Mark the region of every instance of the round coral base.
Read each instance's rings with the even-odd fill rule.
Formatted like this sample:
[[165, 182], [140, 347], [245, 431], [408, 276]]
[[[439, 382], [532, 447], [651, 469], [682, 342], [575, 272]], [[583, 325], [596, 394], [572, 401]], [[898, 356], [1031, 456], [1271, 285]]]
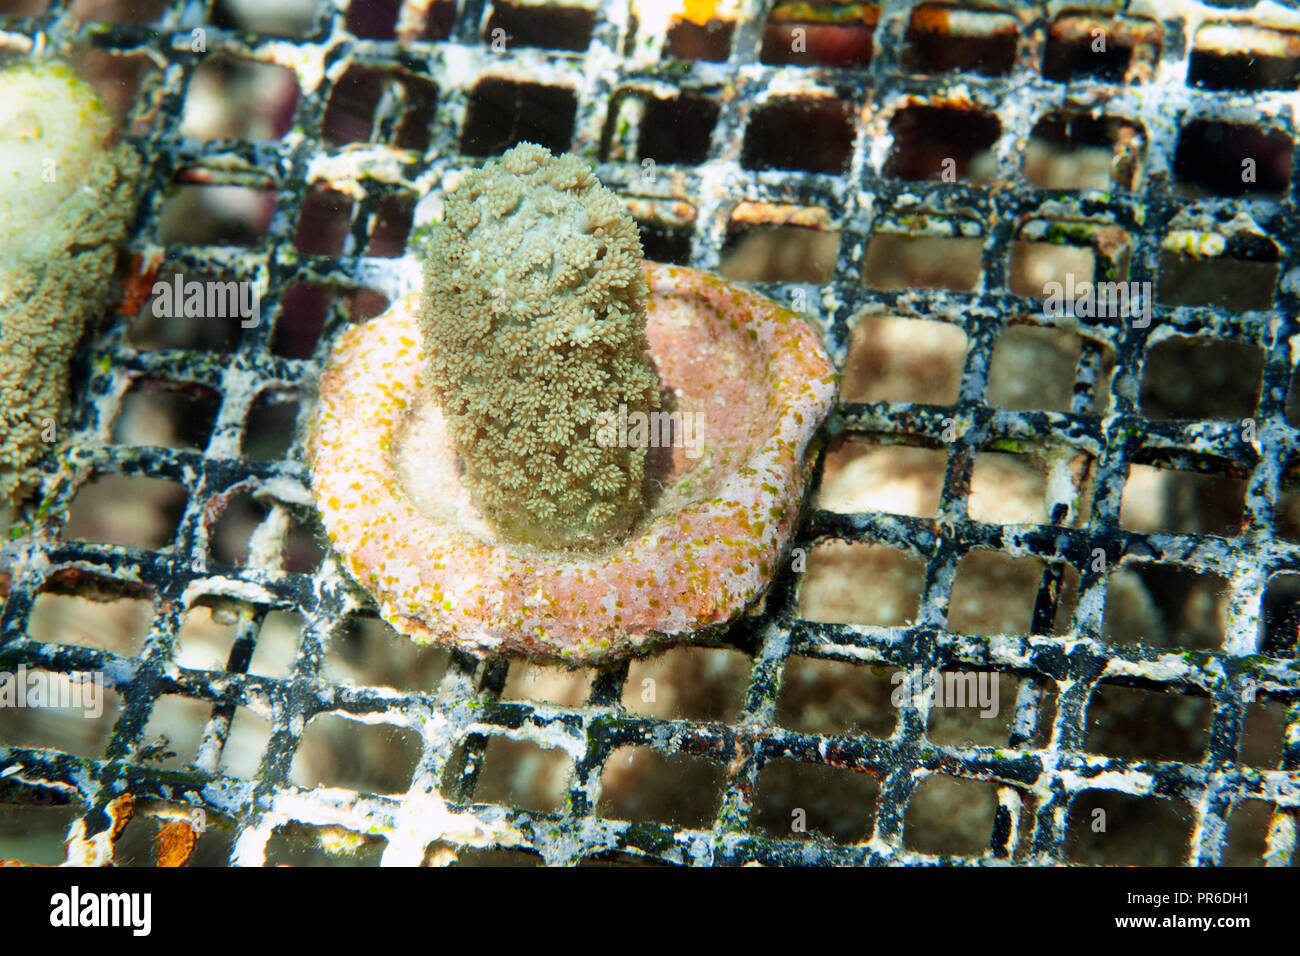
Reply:
[[792, 533], [809, 470], [807, 446], [835, 399], [835, 373], [817, 337], [800, 316], [764, 298], [696, 270], [645, 263], [650, 289], [646, 323], [651, 355], [686, 427], [674, 432], [672, 446], [650, 450], [664, 485], [649, 514], [626, 541], [596, 553], [538, 550], [498, 539], [471, 503], [438, 409], [420, 386], [423, 359], [414, 296], [397, 302], [386, 313], [341, 335], [323, 375], [310, 440], [312, 485], [328, 535], [351, 572], [377, 599], [383, 617], [398, 631], [420, 642], [436, 642], [481, 654], [500, 653], [586, 664], [636, 654], [732, 619], [765, 592]]

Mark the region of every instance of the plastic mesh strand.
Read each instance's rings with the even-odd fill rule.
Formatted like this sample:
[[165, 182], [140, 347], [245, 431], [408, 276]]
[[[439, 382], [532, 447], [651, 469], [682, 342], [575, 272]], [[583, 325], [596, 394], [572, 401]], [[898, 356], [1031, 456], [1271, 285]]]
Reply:
[[[625, 4], [601, 3], [585, 53], [510, 46], [498, 52], [482, 39], [488, 5], [468, 0], [445, 40], [362, 40], [346, 32], [347, 11], [323, 6], [303, 38], [253, 36], [213, 26], [205, 3], [171, 5], [155, 24], [83, 25], [60, 4], [33, 19], [9, 19], [3, 29], [57, 52], [84, 46], [152, 59], [127, 125], [150, 165], [150, 186], [130, 252], [157, 264], [160, 216], [177, 181], [253, 186], [275, 195], [267, 233], [250, 247], [169, 245], [165, 259], [177, 272], [259, 278], [263, 319], [229, 355], [131, 349], [119, 318], [93, 344], [69, 439], [49, 461], [40, 515], [30, 536], [9, 542], [0, 667], [101, 673], [122, 701], [102, 760], [31, 748], [0, 747], [0, 799], [75, 803], [90, 836], [111, 826], [106, 807], [120, 794], [208, 811], [236, 827], [232, 863], [261, 864], [274, 829], [292, 822], [382, 836], [385, 863], [419, 863], [430, 846], [526, 848], [552, 865], [611, 855], [679, 863], [967, 864], [1006, 858], [1045, 864], [1065, 860], [1068, 808], [1082, 790], [1108, 790], [1188, 805], [1195, 820], [1184, 858], [1195, 865], [1220, 862], [1229, 814], [1246, 799], [1272, 807], [1265, 860], [1290, 865], [1300, 796], [1300, 675], [1294, 642], [1262, 653], [1261, 605], [1270, 575], [1300, 569], [1300, 548], [1276, 535], [1276, 512], [1300, 438], [1286, 416], [1297, 294], [1281, 280], [1267, 312], [1155, 305], [1150, 326], [1116, 329], [1111, 413], [1091, 415], [1104, 349], [1086, 336], [1070, 412], [1005, 411], [985, 401], [992, 352], [1010, 317], [1049, 325], [1038, 302], [1008, 291], [1008, 255], [1026, 220], [1085, 218], [1127, 233], [1131, 281], [1151, 281], [1170, 221], [1193, 201], [1213, 216], [1249, 213], [1281, 251], [1281, 275], [1295, 268], [1296, 210], [1288, 187], [1284, 198], [1183, 198], [1173, 184], [1179, 130], [1199, 118], [1268, 127], [1293, 140], [1294, 90], [1251, 90], [1228, 97], [1185, 84], [1192, 21], [1162, 3], [1144, 77], [1070, 79], [1069, 108], [1138, 123], [1146, 133], [1145, 180], [1135, 192], [1043, 190], [1024, 181], [1019, 148], [1042, 116], [1062, 107], [1062, 85], [1039, 74], [1054, 8], [1021, 12], [1015, 62], [1003, 76], [910, 73], [902, 61], [913, 3], [882, 9], [866, 69], [761, 65], [759, 55], [769, 3], [742, 3], [725, 62], [680, 61], [659, 53], [664, 38], [631, 41]], [[460, 149], [484, 76], [562, 88], [574, 94], [572, 138], [562, 145], [594, 162], [607, 186], [651, 201], [651, 218], [685, 200], [693, 204], [690, 265], [716, 269], [737, 201], [824, 207], [841, 236], [834, 278], [824, 285], [762, 284], [770, 296], [805, 307], [841, 367], [861, 309], [960, 324], [970, 341], [956, 404], [842, 403], [827, 432], [942, 449], [947, 463], [935, 518], [811, 510], [795, 544], [808, 550], [829, 539], [887, 544], [925, 562], [920, 612], [908, 627], [821, 624], [797, 617], [798, 574], [782, 572], [760, 613], [738, 622], [726, 639], [753, 659], [742, 714], [734, 723], [640, 717], [619, 707], [628, 665], [600, 669], [585, 708], [499, 699], [508, 664], [455, 655], [444, 679], [424, 694], [331, 683], [320, 675], [325, 649], [368, 604], [328, 558], [312, 575], [215, 564], [207, 531], [232, 493], [255, 490], [295, 514], [310, 515], [299, 441], [282, 461], [256, 462], [239, 455], [251, 403], [267, 390], [309, 398], [323, 352], [302, 361], [275, 356], [270, 345], [287, 289], [301, 281], [375, 289], [392, 298], [411, 283], [397, 258], [300, 255], [293, 239], [309, 183], [362, 182], [348, 226], [361, 249], [385, 201], [482, 161]], [[998, 671], [1022, 680], [1005, 747], [943, 746], [928, 739], [925, 696], [904, 695], [892, 737], [795, 733], [774, 719], [783, 676], [791, 656], [902, 668], [911, 683], [953, 666]], [[1221, 574], [1232, 591], [1223, 647], [1194, 654], [1111, 644], [1100, 637], [1108, 574], [1132, 557]], [[1169, 332], [1260, 346], [1265, 360], [1253, 442], [1235, 421], [1150, 421], [1135, 402], [1149, 346]], [[852, 845], [781, 838], [752, 825], [757, 775], [778, 758], [863, 772], [880, 783], [870, 840]], [[291, 134], [275, 142], [191, 141], [177, 133], [191, 75], [217, 53], [291, 67], [301, 88]], [[1087, 526], [1000, 526], [969, 520], [966, 505], [977, 452], [1019, 443], [1079, 449], [1094, 460], [1094, 486], [1053, 485], [1047, 513], [1075, 513], [1081, 494], [1093, 494]], [[385, 796], [289, 785], [288, 771], [308, 722], [328, 713], [415, 731], [422, 746], [407, 793]], [[1089, 702], [1101, 681], [1207, 699], [1214, 710], [1201, 761], [1126, 760], [1084, 752]], [[701, 829], [605, 818], [596, 812], [606, 760], [625, 745], [703, 758], [724, 770], [717, 818]], [[868, 290], [861, 278], [861, 256], [871, 236], [919, 207], [940, 220], [978, 224], [983, 282], [974, 292]], [[1206, 462], [1247, 482], [1241, 537], [1139, 533], [1120, 528], [1120, 502], [1132, 462], [1195, 470]], [[909, 105], [961, 102], [1001, 123], [992, 149], [997, 187], [885, 176], [892, 115]], [[167, 693], [211, 703], [206, 745], [219, 751], [236, 706], [270, 720], [271, 737], [253, 779], [157, 770], [138, 758], [153, 703]], [[186, 507], [171, 545], [153, 551], [63, 539], [60, 532], [78, 488], [98, 474], [167, 478], [185, 486]], [[401, 113], [400, 96], [380, 99], [370, 149], [352, 149], [345, 164], [318, 136], [332, 90], [350, 63], [426, 79], [438, 88], [427, 154], [396, 154], [383, 147]], [[33, 599], [53, 582], [73, 591], [91, 579], [98, 589], [145, 584], [156, 612], [139, 657], [27, 639]], [[948, 631], [946, 611], [961, 557], [980, 548], [1046, 561], [1031, 634], [988, 638]], [[127, 386], [141, 375], [196, 384], [221, 395], [215, 426], [203, 451], [110, 444], [109, 431]], [[936, 775], [995, 786], [999, 805], [982, 856], [927, 855], [904, 845], [904, 817], [919, 785]], [[752, 168], [753, 130], [792, 99], [839, 103], [853, 138], [843, 173]], [[498, 734], [561, 748], [573, 759], [562, 809], [552, 815], [475, 802], [475, 783], [489, 739]], [[619, 146], [636, 140], [639, 108], [618, 112], [629, 92], [652, 98], [677, 91], [699, 93], [719, 106], [704, 164], [666, 166], [653, 178]], [[182, 614], [198, 595], [225, 594], [246, 602], [227, 671], [190, 671], [171, 662]], [[280, 680], [245, 673], [262, 617], [273, 608], [296, 610], [305, 621], [290, 675]], [[1237, 758], [1250, 695], [1288, 706], [1280, 768], [1244, 767]], [[1066, 634], [1050, 635], [1063, 565], [1080, 572], [1078, 607]], [[1054, 700], [1046, 742], [1032, 743], [1030, 730]], [[349, 320], [334, 308], [321, 335], [325, 342]], [[206, 53], [190, 51], [194, 26], [206, 29]], [[419, 23], [421, 12], [406, 7], [399, 24]]]

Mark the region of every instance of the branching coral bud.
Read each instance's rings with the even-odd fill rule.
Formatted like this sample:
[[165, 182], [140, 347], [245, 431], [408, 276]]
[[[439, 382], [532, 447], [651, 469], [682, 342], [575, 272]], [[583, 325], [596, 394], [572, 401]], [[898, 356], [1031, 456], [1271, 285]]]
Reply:
[[657, 377], [647, 358], [645, 303], [647, 295], [637, 228], [614, 195], [599, 184], [589, 168], [575, 156], [553, 157], [545, 148], [525, 143], [471, 173], [446, 200], [444, 223], [433, 232], [419, 317], [428, 361], [426, 385], [443, 412], [476, 506], [505, 537], [536, 545], [559, 546], [610, 539], [626, 532], [643, 512], [644, 447], [605, 447], [597, 439], [597, 417], [625, 408], [629, 414], [654, 412], [659, 406]]
[[0, 503], [19, 500], [35, 485], [34, 463], [46, 449], [68, 396], [68, 359], [90, 317], [102, 306], [114, 268], [117, 245], [124, 240], [135, 207], [141, 163], [130, 146], [114, 142], [114, 122], [91, 88], [61, 64], [21, 65], [0, 73]]

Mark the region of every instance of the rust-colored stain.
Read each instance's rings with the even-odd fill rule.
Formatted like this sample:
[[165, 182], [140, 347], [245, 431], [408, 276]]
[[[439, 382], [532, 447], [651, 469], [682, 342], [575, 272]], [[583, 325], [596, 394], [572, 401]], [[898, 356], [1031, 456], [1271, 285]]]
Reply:
[[194, 849], [198, 837], [188, 821], [181, 820], [169, 823], [162, 827], [156, 836], [156, 862], [159, 867], [181, 867], [187, 862]]
[[108, 805], [107, 812], [112, 822], [112, 827], [109, 840], [116, 842], [135, 814], [134, 798], [128, 793], [117, 798]]
[[954, 21], [949, 8], [941, 5], [922, 5], [914, 9], [909, 22], [909, 31], [916, 33], [952, 35], [956, 38], [976, 36], [1015, 36], [1018, 30], [1016, 21], [1001, 11], [989, 11], [969, 10], [963, 11], [966, 15], [965, 21]]
[[136, 315], [151, 295], [160, 263], [156, 262], [146, 262], [141, 254], [134, 254], [131, 259], [130, 269], [122, 281], [123, 297], [119, 309], [121, 315], [130, 317]]
[[950, 32], [950, 20], [947, 8], [927, 5], [918, 7], [912, 13], [910, 27], [918, 32], [939, 33], [946, 34]]
[[947, 109], [963, 111], [985, 112], [969, 95], [969, 91], [963, 87], [952, 91], [943, 91], [934, 96], [910, 94], [903, 98], [901, 105], [893, 112], [895, 116], [905, 108], [920, 107], [930, 107], [938, 109]]

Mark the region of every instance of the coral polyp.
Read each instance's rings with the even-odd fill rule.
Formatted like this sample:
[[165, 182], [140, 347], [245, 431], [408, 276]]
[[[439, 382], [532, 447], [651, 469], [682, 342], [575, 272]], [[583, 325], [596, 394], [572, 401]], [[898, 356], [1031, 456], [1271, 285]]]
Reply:
[[419, 320], [428, 358], [427, 386], [444, 414], [474, 501], [490, 523], [510, 539], [542, 545], [586, 544], [615, 537], [629, 529], [644, 510], [645, 447], [600, 446], [595, 439], [598, 414], [621, 407], [644, 414], [659, 407], [656, 375], [646, 359], [645, 316], [646, 283], [640, 269], [641, 249], [637, 228], [616, 199], [575, 156], [554, 157], [542, 147], [524, 143], [470, 174], [446, 200], [444, 222], [434, 230], [426, 264]]

